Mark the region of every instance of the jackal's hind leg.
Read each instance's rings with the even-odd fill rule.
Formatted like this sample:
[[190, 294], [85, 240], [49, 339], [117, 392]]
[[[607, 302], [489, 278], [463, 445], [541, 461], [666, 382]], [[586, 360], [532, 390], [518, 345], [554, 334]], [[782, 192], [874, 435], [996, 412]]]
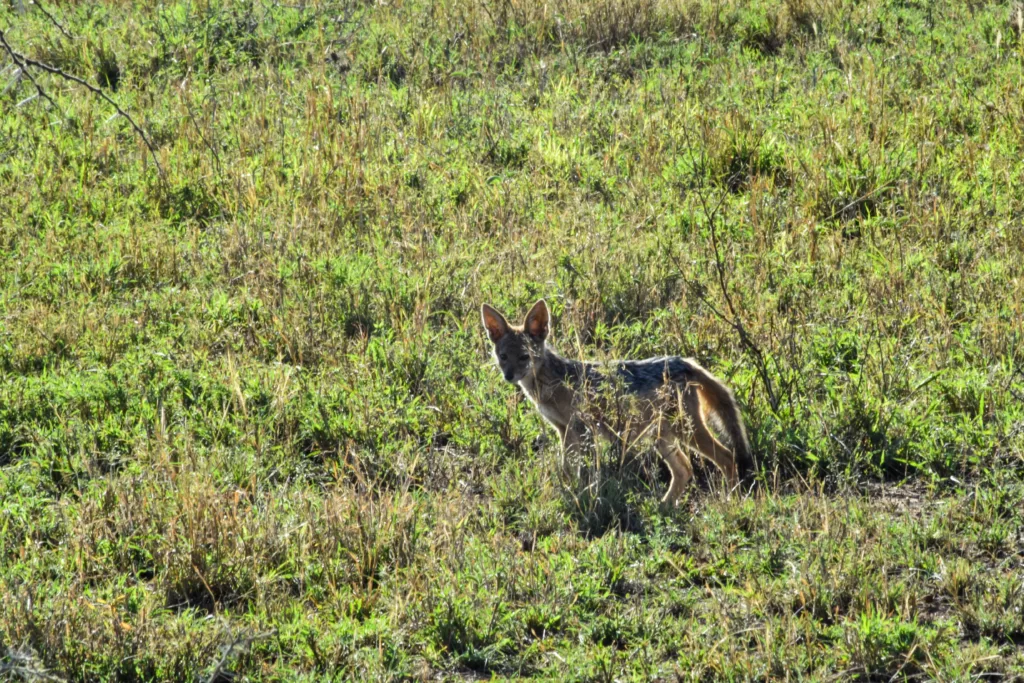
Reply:
[[693, 475], [692, 465], [688, 456], [678, 443], [675, 434], [667, 429], [664, 433], [660, 434], [655, 443], [656, 448], [670, 470], [671, 478], [669, 487], [661, 501], [663, 505], [674, 505], [680, 496]]

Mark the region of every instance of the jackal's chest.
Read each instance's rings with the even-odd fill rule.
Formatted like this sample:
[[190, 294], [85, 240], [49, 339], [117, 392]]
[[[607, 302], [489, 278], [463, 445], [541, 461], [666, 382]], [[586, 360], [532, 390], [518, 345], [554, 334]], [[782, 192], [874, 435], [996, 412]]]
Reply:
[[[570, 419], [571, 407], [571, 400], [568, 401], [564, 400], [560, 401], [561, 396], [553, 395], [546, 400], [535, 395], [535, 392], [526, 387], [523, 387], [523, 392], [535, 407], [544, 419], [556, 427], [563, 428], [567, 425]], [[567, 405], [560, 405], [564, 403]]]
[[552, 406], [542, 404], [535, 401], [534, 402], [539, 412], [544, 419], [554, 425], [561, 426], [565, 426], [568, 421], [560, 412]]

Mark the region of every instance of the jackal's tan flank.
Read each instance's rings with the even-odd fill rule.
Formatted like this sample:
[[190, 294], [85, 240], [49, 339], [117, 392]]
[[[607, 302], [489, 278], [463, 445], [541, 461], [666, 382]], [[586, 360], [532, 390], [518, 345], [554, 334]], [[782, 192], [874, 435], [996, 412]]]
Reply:
[[[662, 502], [674, 505], [693, 474], [692, 465], [682, 445], [713, 461], [723, 473], [732, 488], [754, 465], [739, 409], [730, 389], [691, 358], [659, 357], [644, 360], [597, 363], [576, 361], [562, 357], [546, 345], [551, 322], [544, 299], [534, 305], [521, 326], [513, 326], [494, 308], [484, 303], [481, 311], [483, 324], [494, 347], [494, 354], [507, 382], [517, 383], [543, 416], [561, 436], [563, 468], [567, 453], [577, 449], [588, 426], [610, 439], [630, 442], [649, 432], [671, 473], [672, 480]], [[619, 402], [609, 396], [633, 397], [633, 410], [626, 427], [617, 429], [609, 417]], [[706, 418], [711, 418], [730, 441], [732, 450], [718, 441], [708, 428]]]

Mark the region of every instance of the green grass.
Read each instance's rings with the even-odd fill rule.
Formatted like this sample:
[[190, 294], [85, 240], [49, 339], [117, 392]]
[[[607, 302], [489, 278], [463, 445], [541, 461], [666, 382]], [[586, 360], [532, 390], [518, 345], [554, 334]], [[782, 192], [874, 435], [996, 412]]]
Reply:
[[[42, 3], [63, 31], [31, 3], [3, 3], [0, 28], [14, 49], [100, 86], [148, 132], [155, 155], [108, 104], [79, 86], [35, 70], [54, 108], [0, 56], [0, 253], [0, 677], [79, 681], [535, 678], [566, 680], [967, 680], [1024, 677], [1024, 146], [1024, 20], [1007, 3], [874, 0], [488, 0], [282, 3], [178, 0], [167, 3]], [[554, 434], [492, 366], [477, 312], [483, 300], [519, 314], [541, 295], [553, 306], [555, 343], [564, 353], [595, 358], [691, 354], [736, 389], [758, 459], [761, 483], [753, 497], [724, 496], [708, 469], [676, 512], [658, 512], [668, 473], [648, 446], [628, 455], [602, 450], [578, 481], [558, 478]]]

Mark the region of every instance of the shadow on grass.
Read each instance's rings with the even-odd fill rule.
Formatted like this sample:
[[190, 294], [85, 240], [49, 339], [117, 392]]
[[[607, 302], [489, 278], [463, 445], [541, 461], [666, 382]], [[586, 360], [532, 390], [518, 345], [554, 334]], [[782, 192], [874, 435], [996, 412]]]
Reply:
[[[669, 470], [657, 452], [651, 447], [623, 449], [618, 445], [605, 447], [592, 449], [585, 462], [576, 464], [570, 473], [561, 476], [562, 503], [568, 515], [581, 534], [588, 538], [597, 538], [614, 529], [624, 532], [645, 535], [648, 528], [652, 509], [660, 509], [662, 514], [671, 514], [671, 510], [659, 505], [668, 488], [670, 480]], [[684, 494], [703, 496], [719, 491], [723, 485], [722, 477], [715, 467], [698, 456], [690, 455], [695, 473]]]

